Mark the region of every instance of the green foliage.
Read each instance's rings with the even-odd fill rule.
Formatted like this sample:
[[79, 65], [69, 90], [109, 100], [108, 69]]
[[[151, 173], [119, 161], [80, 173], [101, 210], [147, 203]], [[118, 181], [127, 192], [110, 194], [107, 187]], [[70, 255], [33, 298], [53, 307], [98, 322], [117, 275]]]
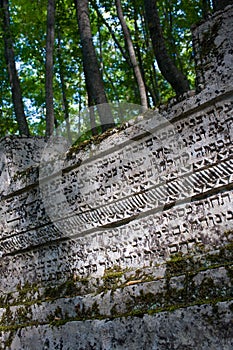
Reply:
[[[16, 0], [10, 3], [11, 27], [14, 40], [14, 46], [18, 72], [20, 80], [25, 109], [31, 132], [37, 135], [44, 135], [45, 124], [45, 53], [47, 1]], [[92, 0], [90, 4], [90, 14], [92, 26], [92, 33], [109, 102], [124, 102], [140, 104], [140, 98], [133, 71], [129, 62], [123, 34], [118, 20], [114, 1]], [[87, 97], [77, 21], [73, 0], [62, 1], [58, 0], [56, 10], [56, 32], [54, 62], [54, 106], [57, 123], [63, 123], [65, 117], [62, 90], [65, 90], [69, 111], [69, 116], [71, 120], [75, 119], [87, 104]], [[190, 27], [194, 23], [198, 22], [202, 15], [202, 1], [165, 0], [158, 2], [161, 23], [167, 43], [168, 50], [177, 65], [188, 77], [193, 89], [195, 79]], [[174, 96], [174, 93], [159, 71], [155, 60], [144, 16], [143, 1], [137, 0], [121, 1], [126, 21], [130, 29], [138, 61], [147, 86], [150, 108]], [[4, 44], [1, 29], [0, 31], [0, 76], [1, 80], [0, 97], [0, 136], [17, 133], [17, 125], [14, 118], [14, 113], [11, 100], [11, 95], [4, 56]], [[80, 117], [78, 128], [80, 134], [88, 133], [90, 129], [88, 112]], [[64, 78], [64, 86], [62, 86], [61, 74]]]

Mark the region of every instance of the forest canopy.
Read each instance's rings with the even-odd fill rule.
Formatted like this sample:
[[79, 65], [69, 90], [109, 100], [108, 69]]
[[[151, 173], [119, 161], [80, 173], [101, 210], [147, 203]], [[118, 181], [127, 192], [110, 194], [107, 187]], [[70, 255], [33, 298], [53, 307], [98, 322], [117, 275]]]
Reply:
[[[56, 126], [66, 121], [68, 130], [70, 121], [74, 118], [78, 119], [77, 129], [80, 134], [88, 130], [95, 134], [106, 129], [124, 121], [124, 115], [121, 120], [109, 110], [92, 109], [92, 113], [82, 113], [85, 107], [109, 103], [118, 103], [127, 102], [152, 108], [172, 97], [195, 87], [194, 60], [190, 27], [209, 15], [216, 7], [215, 2], [200, 0], [119, 0], [113, 1], [89, 0], [0, 0], [1, 8], [0, 45], [0, 72], [1, 76], [0, 105], [0, 137], [10, 134], [51, 135]], [[171, 72], [173, 68], [180, 73], [179, 81], [172, 81]]]

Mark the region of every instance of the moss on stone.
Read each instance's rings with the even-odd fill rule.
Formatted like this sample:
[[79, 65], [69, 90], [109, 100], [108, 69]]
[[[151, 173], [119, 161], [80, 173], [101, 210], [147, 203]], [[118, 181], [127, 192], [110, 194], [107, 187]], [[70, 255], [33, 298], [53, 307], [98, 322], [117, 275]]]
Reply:
[[47, 299], [56, 299], [60, 297], [64, 297], [64, 296], [68, 297], [74, 296], [79, 294], [80, 290], [80, 289], [78, 286], [76, 280], [75, 282], [73, 278], [68, 278], [67, 280], [59, 285], [55, 286], [50, 286], [46, 288], [45, 289], [44, 294], [44, 298]]
[[76, 141], [70, 148], [67, 153], [67, 158], [69, 159], [72, 155], [77, 153], [82, 150], [87, 148], [88, 147], [93, 144], [96, 145], [100, 144], [103, 140], [116, 133], [126, 129], [128, 126], [127, 122], [123, 123], [121, 123], [121, 124], [109, 129], [103, 133], [101, 133], [95, 136], [92, 136], [92, 134], [87, 134], [82, 136], [82, 138]]
[[[62, 309], [58, 306], [47, 318], [44, 324], [49, 324], [53, 326], [59, 326], [74, 320], [103, 319], [125, 317], [141, 317], [145, 314], [153, 314], [165, 311], [171, 312], [179, 308], [184, 308], [195, 305], [212, 304], [214, 308], [218, 302], [232, 300], [233, 296], [229, 286], [228, 291], [223, 294], [220, 286], [215, 284], [214, 280], [207, 274], [199, 285], [196, 284], [195, 277], [199, 272], [211, 270], [220, 266], [225, 267], [227, 274], [231, 281], [233, 276], [232, 257], [232, 251], [233, 245], [230, 241], [230, 243], [217, 249], [213, 252], [202, 254], [200, 256], [179, 254], [172, 255], [170, 259], [163, 265], [166, 266], [166, 274], [159, 279], [165, 281], [164, 287], [159, 292], [153, 292], [140, 289], [138, 294], [129, 294], [129, 298], [124, 301], [124, 312], [120, 312], [115, 301], [110, 311], [111, 316], [102, 314], [100, 307], [100, 303], [97, 298], [88, 309], [85, 303], [75, 306], [76, 317], [70, 318], [68, 314], [63, 314]], [[49, 302], [62, 297], [69, 297], [79, 295], [80, 287], [80, 283], [87, 288], [91, 279], [70, 276], [67, 280], [56, 286], [51, 286], [39, 291], [38, 285], [26, 283], [24, 286], [18, 286], [17, 291], [18, 298], [13, 301], [11, 305], [22, 305], [13, 314], [9, 305], [3, 314], [0, 329], [5, 332], [32, 325], [39, 324], [31, 321], [31, 310], [29, 306], [49, 299]], [[98, 284], [102, 288], [96, 287], [97, 292], [103, 296], [111, 290], [113, 300], [116, 289], [126, 287], [126, 281], [140, 278], [142, 282], [157, 280], [151, 273], [153, 268], [147, 269], [125, 270], [118, 266], [114, 266], [110, 269], [106, 269], [102, 278], [98, 278]], [[38, 298], [33, 300], [35, 293], [37, 293]], [[232, 302], [229, 307], [233, 311]], [[132, 290], [137, 287], [131, 286]], [[2, 302], [5, 300], [2, 295]], [[13, 296], [9, 294], [9, 298]]]
[[123, 276], [123, 272], [111, 271], [106, 272], [103, 276], [103, 280], [111, 282], [109, 281], [114, 280], [121, 278]]
[[12, 324], [13, 320], [13, 315], [9, 306], [7, 305], [5, 309], [5, 311], [2, 316], [1, 321], [1, 325], [4, 325], [2, 326]]

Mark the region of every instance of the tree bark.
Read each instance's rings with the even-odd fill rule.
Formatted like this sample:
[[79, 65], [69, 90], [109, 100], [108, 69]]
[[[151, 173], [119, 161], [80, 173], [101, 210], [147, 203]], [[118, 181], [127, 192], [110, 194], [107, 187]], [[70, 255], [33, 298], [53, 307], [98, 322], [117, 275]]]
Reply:
[[202, 16], [204, 19], [208, 18], [208, 14], [209, 15], [211, 11], [211, 7], [210, 0], [202, 0]]
[[55, 26], [55, 0], [48, 0], [47, 13], [47, 25], [46, 48], [46, 63], [45, 84], [46, 106], [46, 137], [50, 137], [53, 133], [54, 129], [54, 116], [53, 93], [53, 54], [54, 48]]
[[9, 79], [11, 88], [12, 98], [15, 114], [16, 119], [18, 124], [19, 134], [29, 136], [30, 133], [24, 110], [22, 95], [19, 78], [18, 77], [15, 61], [13, 42], [10, 25], [10, 21], [9, 4], [8, 0], [0, 0], [0, 6], [3, 20], [2, 21], [3, 36], [4, 40], [5, 52], [5, 57], [7, 65]]
[[92, 134], [94, 136], [98, 135], [98, 131], [96, 123], [95, 114], [94, 107], [91, 101], [88, 102], [90, 103], [88, 103], [90, 107], [89, 108], [89, 116], [91, 128]]
[[233, 4], [233, 0], [213, 0], [213, 7], [214, 11], [216, 11], [224, 9], [226, 6], [231, 5]]
[[113, 39], [115, 43], [119, 49], [122, 55], [128, 64], [131, 66], [131, 63], [127, 54], [117, 38], [113, 30], [99, 10], [98, 6], [95, 1], [96, 0], [92, 0], [90, 1], [92, 6], [95, 10], [98, 16], [101, 20], [102, 22], [107, 28]]
[[101, 127], [103, 132], [115, 125], [114, 122], [110, 107], [107, 102], [107, 98], [105, 93], [103, 81], [100, 72], [97, 58], [92, 38], [91, 27], [89, 15], [88, 0], [74, 0], [76, 11], [80, 35], [81, 42], [81, 46], [83, 58], [83, 62], [84, 72], [88, 96], [89, 96], [88, 101], [92, 103], [97, 105], [98, 112], [100, 117]]
[[72, 143], [72, 140], [70, 127], [69, 108], [69, 104], [67, 99], [66, 88], [64, 73], [64, 69], [61, 54], [61, 49], [62, 51], [61, 45], [61, 41], [60, 28], [58, 25], [57, 29], [58, 43], [57, 57], [59, 66], [59, 74], [61, 83], [62, 97], [64, 116], [65, 121], [66, 125], [67, 136], [70, 143]]
[[119, 20], [120, 20], [121, 24], [128, 50], [131, 63], [133, 67], [138, 86], [140, 96], [141, 104], [141, 105], [147, 109], [148, 107], [147, 101], [147, 97], [145, 85], [143, 79], [136, 56], [131, 37], [130, 32], [125, 20], [122, 9], [121, 2], [120, 0], [115, 0], [116, 7]]
[[170, 83], [172, 87], [175, 91], [178, 97], [184, 93], [189, 90], [189, 84], [187, 79], [185, 75], [180, 71], [178, 69], [175, 64], [172, 60], [168, 53], [163, 35], [157, 8], [156, 1], [148, 0], [144, 0], [145, 14], [152, 42], [154, 53], [160, 70], [165, 79]]

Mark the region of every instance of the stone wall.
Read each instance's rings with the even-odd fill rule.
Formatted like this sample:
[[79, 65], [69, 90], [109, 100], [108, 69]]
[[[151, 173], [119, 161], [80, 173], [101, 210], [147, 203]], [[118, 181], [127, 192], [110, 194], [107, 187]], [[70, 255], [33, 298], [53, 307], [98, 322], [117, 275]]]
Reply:
[[190, 93], [182, 102], [174, 102], [155, 111], [145, 114], [81, 147], [67, 147], [60, 138], [52, 142], [52, 146], [41, 139], [8, 137], [0, 141], [0, 193], [1, 197], [0, 222], [1, 279], [0, 284], [1, 349], [209, 349], [231, 349], [233, 345], [232, 318], [233, 305], [232, 276], [232, 244], [233, 228], [232, 183], [233, 171], [232, 150], [233, 130], [232, 126], [233, 96], [232, 7], [228, 7], [194, 29], [193, 33], [196, 56], [198, 94]]
[[232, 26], [233, 15], [232, 6], [229, 6], [223, 10], [218, 12], [203, 23], [197, 28], [193, 28], [193, 43], [195, 52], [195, 56], [197, 76], [197, 89], [209, 91], [211, 94], [224, 92], [232, 89], [233, 74], [233, 49]]

